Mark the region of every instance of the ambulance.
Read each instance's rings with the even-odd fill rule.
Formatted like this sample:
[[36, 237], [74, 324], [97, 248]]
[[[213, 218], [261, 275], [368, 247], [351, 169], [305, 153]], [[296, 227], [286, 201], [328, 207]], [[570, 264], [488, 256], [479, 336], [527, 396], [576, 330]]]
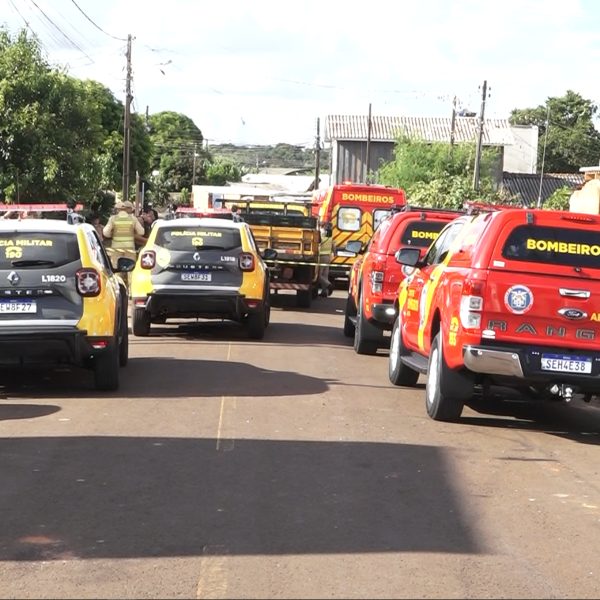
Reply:
[[403, 189], [385, 186], [344, 182], [315, 192], [313, 196], [314, 210], [321, 224], [329, 224], [331, 227], [334, 251], [329, 271], [329, 278], [332, 283], [339, 278], [348, 279], [353, 263], [357, 257], [357, 253], [345, 249], [349, 241], [360, 241], [364, 249], [381, 221], [393, 211], [406, 206], [406, 197]]

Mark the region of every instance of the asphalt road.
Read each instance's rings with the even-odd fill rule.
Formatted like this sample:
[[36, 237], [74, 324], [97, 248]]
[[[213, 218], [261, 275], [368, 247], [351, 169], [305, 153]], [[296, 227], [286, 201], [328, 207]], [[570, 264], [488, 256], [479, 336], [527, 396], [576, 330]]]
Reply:
[[386, 350], [375, 356], [358, 356], [342, 333], [344, 292], [337, 290], [331, 298], [315, 300], [312, 309], [296, 310], [290, 296], [279, 297], [264, 341], [250, 341], [237, 324], [207, 323], [156, 326], [150, 338], [131, 338], [130, 359], [117, 394], [96, 393], [91, 373], [82, 370], [2, 372], [0, 394], [0, 598], [600, 598], [600, 487], [599, 468], [600, 414], [599, 403], [541, 406], [510, 403], [481, 410], [466, 409], [459, 424], [437, 423], [426, 417], [422, 377], [418, 389], [396, 388], [388, 382]]

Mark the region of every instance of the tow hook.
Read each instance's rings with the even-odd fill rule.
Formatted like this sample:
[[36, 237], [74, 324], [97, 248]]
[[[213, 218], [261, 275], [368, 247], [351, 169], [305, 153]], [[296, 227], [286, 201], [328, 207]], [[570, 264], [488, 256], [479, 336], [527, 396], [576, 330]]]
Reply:
[[573, 397], [573, 389], [570, 385], [564, 384], [559, 385], [554, 384], [549, 390], [553, 395], [557, 395], [561, 397], [567, 403], [571, 401]]

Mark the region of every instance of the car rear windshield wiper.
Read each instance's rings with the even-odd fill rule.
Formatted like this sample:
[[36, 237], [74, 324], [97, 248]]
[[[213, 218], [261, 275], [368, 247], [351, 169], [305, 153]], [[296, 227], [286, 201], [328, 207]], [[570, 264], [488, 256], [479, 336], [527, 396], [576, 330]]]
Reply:
[[38, 259], [40, 260], [16, 260], [11, 262], [11, 265], [15, 267], [41, 266], [54, 266], [56, 261], [44, 260]]

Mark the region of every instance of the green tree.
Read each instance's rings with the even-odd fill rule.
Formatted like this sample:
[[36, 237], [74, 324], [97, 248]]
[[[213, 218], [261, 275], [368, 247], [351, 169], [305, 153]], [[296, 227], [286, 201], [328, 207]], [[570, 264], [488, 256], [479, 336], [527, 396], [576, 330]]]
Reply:
[[499, 154], [496, 149], [483, 148], [480, 164], [480, 190], [476, 193], [472, 188], [475, 154], [475, 147], [471, 144], [459, 144], [451, 145], [438, 142], [430, 143], [420, 139], [408, 137], [400, 137], [395, 143], [394, 160], [381, 166], [377, 173], [378, 180], [383, 184], [401, 188], [405, 190], [409, 202], [417, 205], [448, 208], [461, 208], [466, 200], [474, 200], [498, 203], [511, 201], [495, 190], [493, 175], [498, 168]]
[[538, 172], [540, 172], [545, 141], [546, 145], [544, 164], [544, 172], [577, 172], [581, 166], [597, 164], [600, 157], [600, 134], [593, 123], [598, 111], [597, 105], [571, 90], [561, 97], [549, 97], [545, 104], [534, 108], [512, 109], [509, 120], [512, 125], [537, 125], [539, 129], [538, 158]]
[[574, 190], [568, 186], [564, 186], [557, 189], [543, 202], [542, 209], [553, 210], [562, 210], [569, 211], [569, 201]]
[[242, 167], [232, 160], [221, 158], [217, 158], [206, 165], [206, 179], [208, 184], [211, 185], [221, 186], [229, 182], [241, 181], [242, 177], [246, 171]]
[[[82, 201], [96, 210], [109, 205], [112, 190], [120, 189], [122, 185], [123, 128], [123, 106], [105, 86], [93, 81], [84, 81], [67, 76], [63, 70], [51, 68], [42, 55], [39, 43], [24, 30], [13, 37], [5, 29], [0, 29], [0, 189], [10, 201], [64, 201], [71, 199]], [[143, 123], [136, 115], [132, 115], [131, 156], [132, 172], [148, 170], [150, 152], [150, 142]]]
[[182, 114], [170, 111], [164, 111], [150, 116], [148, 123], [149, 134], [153, 147], [151, 166], [153, 170], [159, 170], [163, 189], [168, 193], [179, 192], [184, 188], [191, 189], [191, 184], [202, 184], [206, 182], [205, 166], [210, 156], [203, 147], [204, 138], [201, 131], [190, 118]]

